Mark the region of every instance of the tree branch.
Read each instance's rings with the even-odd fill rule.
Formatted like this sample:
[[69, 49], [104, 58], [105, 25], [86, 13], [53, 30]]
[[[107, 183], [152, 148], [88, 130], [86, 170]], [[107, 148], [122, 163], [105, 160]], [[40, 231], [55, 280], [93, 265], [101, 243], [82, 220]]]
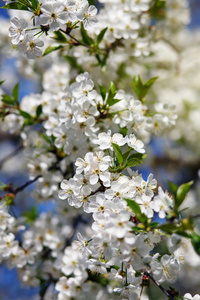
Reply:
[[18, 146], [13, 152], [12, 152], [4, 157], [0, 162], [0, 170], [4, 164], [9, 160], [19, 153], [23, 148], [23, 145]]
[[145, 272], [146, 274], [157, 286], [170, 300], [175, 300], [175, 298], [171, 296], [169, 292], [158, 283], [150, 274], [151, 273]]
[[12, 191], [15, 195], [20, 192], [24, 190], [26, 187], [30, 185], [36, 181], [41, 177], [43, 176], [41, 175], [39, 175], [33, 179], [26, 182], [26, 183]]

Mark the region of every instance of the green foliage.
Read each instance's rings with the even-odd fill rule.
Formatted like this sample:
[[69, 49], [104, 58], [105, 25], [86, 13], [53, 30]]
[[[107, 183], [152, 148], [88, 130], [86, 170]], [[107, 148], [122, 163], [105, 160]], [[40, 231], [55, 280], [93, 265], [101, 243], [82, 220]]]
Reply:
[[119, 102], [120, 101], [122, 100], [120, 99], [115, 99], [116, 93], [117, 95], [115, 84], [112, 82], [110, 82], [109, 86], [108, 95], [106, 101], [107, 105], [110, 107]]
[[193, 184], [193, 181], [190, 181], [190, 182], [183, 184], [180, 186], [178, 188], [176, 192], [175, 205], [175, 209], [178, 209], [185, 199], [186, 196], [188, 192]]
[[30, 11], [29, 10], [29, 8], [28, 7], [17, 2], [12, 2], [8, 4], [7, 3], [4, 7], [3, 5], [3, 8], [8, 9], [24, 10]]
[[114, 143], [112, 143], [113, 148], [116, 160], [117, 160], [117, 163], [114, 159], [115, 165], [112, 167], [110, 167], [110, 172], [122, 172], [124, 169], [133, 167], [142, 163], [143, 163], [143, 160], [147, 155], [139, 153], [135, 153], [131, 155], [130, 156], [131, 151], [134, 151], [134, 149], [130, 147], [129, 148], [125, 153], [122, 153], [120, 146]]
[[170, 181], [168, 181], [168, 183], [170, 190], [171, 193], [174, 197], [175, 199], [177, 191], [178, 187], [177, 185]]
[[98, 35], [96, 40], [96, 44], [97, 46], [101, 43], [108, 28], [107, 26], [106, 28], [105, 28], [102, 30], [101, 31]]
[[191, 238], [191, 242], [193, 246], [194, 249], [199, 256], [200, 254], [200, 236], [194, 232], [193, 234], [192, 232]]
[[89, 46], [93, 44], [94, 44], [94, 40], [88, 35], [86, 30], [84, 29], [83, 24], [81, 24], [80, 33], [81, 33], [82, 41], [83, 43]]
[[19, 83], [17, 83], [14, 88], [12, 92], [12, 95], [15, 101], [15, 103], [19, 104]]
[[3, 102], [9, 105], [13, 106], [17, 103], [15, 103], [15, 99], [11, 96], [6, 94], [3, 94], [1, 100]]
[[7, 185], [2, 182], [0, 182], [0, 190], [4, 191], [7, 187]]
[[122, 152], [120, 146], [114, 143], [112, 143], [113, 149], [118, 162], [119, 162], [119, 164], [123, 163], [123, 157]]
[[68, 43], [68, 40], [64, 34], [60, 31], [54, 31], [54, 37], [51, 37], [59, 43]]
[[139, 100], [143, 101], [144, 103], [144, 98], [153, 84], [158, 78], [159, 77], [154, 77], [150, 79], [145, 83], [143, 83], [141, 78], [138, 74], [138, 76], [134, 76], [132, 83], [132, 86]]
[[106, 98], [107, 91], [105, 87], [98, 84], [100, 92], [101, 95], [103, 100], [107, 99]]
[[84, 71], [81, 65], [78, 64], [76, 57], [71, 56], [67, 55], [64, 56], [64, 57], [68, 63], [69, 63], [71, 67], [79, 71], [79, 73], [83, 73]]
[[42, 113], [43, 109], [42, 104], [38, 105], [38, 106], [36, 110], [36, 117], [39, 118]]
[[15, 0], [17, 1], [10, 2], [10, 3], [5, 5], [4, 7], [3, 5], [3, 8], [10, 9], [24, 10], [31, 11], [38, 13], [39, 5], [40, 5], [38, 0], [29, 0], [31, 1], [25, 0]]
[[[17, 107], [19, 104], [19, 83], [17, 83], [14, 87], [12, 93], [12, 95], [4, 94], [2, 96], [1, 101], [9, 105], [14, 106], [16, 105]], [[3, 80], [2, 83], [4, 82]]]
[[148, 219], [146, 215], [142, 213], [140, 207], [138, 203], [137, 203], [133, 200], [128, 198], [124, 198], [127, 202], [127, 204], [132, 210], [135, 214], [136, 218], [144, 224], [146, 224]]
[[53, 52], [63, 48], [65, 46], [59, 45], [55, 46], [48, 46], [45, 50], [43, 56], [45, 56]]
[[127, 167], [125, 168], [130, 168], [143, 163], [143, 160], [146, 156], [147, 158], [147, 155], [138, 153], [134, 153], [136, 154], [133, 154], [130, 156], [128, 158], [125, 165]]
[[37, 207], [35, 206], [34, 205], [31, 209], [31, 210], [28, 211], [23, 213], [22, 215], [26, 218], [26, 222], [28, 223], [32, 223], [37, 219], [38, 215]]
[[149, 13], [152, 19], [158, 19], [156, 20], [164, 19], [166, 16], [166, 0], [154, 0], [149, 10]]

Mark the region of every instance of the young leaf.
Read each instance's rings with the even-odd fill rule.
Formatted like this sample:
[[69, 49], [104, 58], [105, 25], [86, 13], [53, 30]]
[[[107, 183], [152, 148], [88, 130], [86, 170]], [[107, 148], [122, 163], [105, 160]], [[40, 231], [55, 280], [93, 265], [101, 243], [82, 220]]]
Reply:
[[117, 103], [121, 101], [123, 99], [111, 99], [107, 101], [107, 102], [110, 107]]
[[165, 231], [165, 232], [170, 234], [176, 232], [178, 228], [176, 224], [170, 223], [165, 223], [160, 225], [159, 224], [158, 229]]
[[116, 89], [115, 84], [111, 81], [109, 84], [109, 90], [112, 94], [116, 94]]
[[39, 1], [37, 0], [30, 0], [33, 8], [34, 10], [38, 10], [37, 9], [39, 5]]
[[2, 182], [0, 182], [0, 190], [3, 190], [8, 186]]
[[9, 9], [24, 10], [30, 11], [29, 10], [29, 8], [28, 7], [17, 2], [12, 2], [8, 4], [7, 4], [1, 8]]
[[175, 199], [177, 191], [178, 187], [177, 185], [170, 181], [168, 181], [168, 183], [170, 190], [171, 193], [174, 197]]
[[136, 158], [131, 158], [133, 159], [128, 159], [126, 164], [126, 168], [130, 168], [143, 163], [143, 161]]
[[199, 256], [200, 254], [200, 236], [198, 234], [194, 233], [192, 233], [191, 236], [191, 242], [192, 244], [194, 249]]
[[4, 80], [2, 81], [0, 81], [0, 86], [6, 81]]
[[20, 110], [19, 112], [21, 116], [22, 116], [26, 119], [32, 119], [32, 116], [28, 113], [24, 111]]
[[40, 117], [41, 113], [42, 115], [43, 108], [41, 104], [39, 105], [38, 106], [36, 110], [36, 116], [39, 117]]
[[85, 45], [90, 45], [94, 44], [94, 40], [90, 37], [89, 36], [87, 33], [88, 32], [84, 29], [83, 24], [81, 24], [81, 28], [80, 31], [82, 38], [83, 43], [87, 44]]
[[8, 94], [3, 94], [1, 100], [3, 102], [9, 105], [15, 105], [15, 101], [12, 96], [6, 95]]
[[106, 32], [108, 28], [107, 26], [106, 28], [105, 28], [102, 30], [101, 31], [97, 37], [96, 44], [97, 45], [99, 45], [103, 39]]
[[54, 31], [54, 35], [56, 36], [53, 37], [51, 37], [59, 43], [68, 43], [68, 40], [67, 39], [62, 32], [58, 31]]
[[101, 95], [103, 100], [105, 100], [106, 96], [106, 94], [107, 92], [105, 87], [100, 85], [101, 84], [98, 84], [100, 92]]
[[139, 153], [135, 153], [131, 155], [127, 160], [126, 164], [126, 168], [130, 168], [143, 163], [143, 160], [147, 155]]
[[82, 66], [79, 64], [78, 63], [76, 58], [72, 56], [66, 55], [62, 57], [64, 57], [65, 58], [72, 68], [76, 69], [81, 73], [83, 73], [84, 72]]
[[35, 221], [37, 219], [38, 215], [37, 207], [35, 206], [33, 206], [31, 210], [26, 212], [22, 213], [23, 216], [27, 218], [26, 219], [27, 223], [31, 223]]
[[45, 50], [43, 56], [45, 56], [49, 54], [50, 54], [50, 53], [63, 48], [65, 46], [59, 45], [57, 46], [48, 46]]
[[127, 158], [132, 150], [134, 149], [130, 148], [123, 154], [123, 162], [125, 163]]
[[14, 98], [16, 103], [19, 103], [19, 83], [17, 83], [13, 89], [12, 94], [13, 98]]
[[193, 181], [190, 181], [190, 182], [183, 184], [182, 185], [178, 187], [176, 194], [175, 204], [175, 208], [178, 209], [183, 202], [185, 198], [193, 183]]
[[146, 223], [148, 218], [147, 217], [146, 215], [142, 213], [140, 207], [138, 203], [137, 204], [134, 200], [127, 198], [123, 198], [127, 201], [127, 205], [132, 209], [136, 216], [142, 223]]
[[113, 148], [115, 155], [117, 159], [120, 164], [123, 162], [123, 158], [122, 153], [120, 146], [114, 143], [112, 143]]
[[146, 95], [153, 84], [158, 78], [159, 77], [155, 77], [150, 79], [145, 83], [143, 83], [139, 75], [138, 76], [134, 76], [132, 83], [133, 88], [138, 98], [138, 99], [142, 101], [145, 96]]

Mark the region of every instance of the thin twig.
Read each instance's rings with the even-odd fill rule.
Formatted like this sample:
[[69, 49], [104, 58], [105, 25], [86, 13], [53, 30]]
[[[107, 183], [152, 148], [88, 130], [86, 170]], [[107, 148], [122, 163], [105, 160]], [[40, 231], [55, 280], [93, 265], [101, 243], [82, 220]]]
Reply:
[[193, 219], [195, 219], [200, 218], [200, 214], [196, 214], [196, 215], [190, 217]]
[[23, 149], [23, 145], [21, 145], [12, 152], [3, 158], [0, 162], [0, 170], [4, 164], [10, 159], [14, 157], [16, 155]]
[[162, 288], [164, 287], [160, 285], [150, 274], [151, 273], [146, 272], [147, 275], [157, 286], [169, 299], [174, 300], [175, 300], [174, 297], [172, 297], [168, 291], [164, 288]]
[[26, 187], [30, 185], [36, 181], [41, 177], [43, 176], [41, 175], [39, 175], [33, 179], [26, 182], [26, 183], [12, 191], [15, 195], [20, 192], [24, 190]]
[[73, 40], [78, 44], [76, 45], [80, 45], [85, 47], [90, 48], [90, 46], [83, 43], [78, 40], [69, 33], [65, 31], [62, 29], [60, 29], [60, 31], [67, 35]]

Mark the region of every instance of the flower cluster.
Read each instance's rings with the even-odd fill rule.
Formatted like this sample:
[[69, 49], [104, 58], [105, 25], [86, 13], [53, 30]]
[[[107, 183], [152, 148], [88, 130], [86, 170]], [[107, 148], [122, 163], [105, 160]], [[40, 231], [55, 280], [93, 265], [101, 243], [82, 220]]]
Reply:
[[[188, 70], [185, 39], [189, 34], [182, 30], [189, 20], [188, 0], [174, 0], [101, 0], [97, 1], [79, 0], [10, 0], [5, 2], [10, 12], [11, 26], [5, 21], [6, 34], [0, 29], [0, 36], [5, 45], [0, 45], [0, 51], [8, 57], [12, 53], [7, 36], [11, 38], [13, 49], [20, 49], [13, 54], [20, 74], [39, 80], [41, 90], [21, 97], [20, 85], [16, 84], [10, 94], [5, 93], [10, 89], [9, 83], [0, 82], [0, 134], [21, 141], [15, 154], [10, 154], [0, 161], [0, 167], [23, 148], [23, 166], [28, 172], [28, 182], [18, 187], [0, 182], [0, 261], [10, 268], [16, 268], [20, 279], [25, 285], [39, 287], [41, 299], [63, 300], [72, 299], [99, 299], [106, 300], [119, 299], [140, 300], [148, 298], [146, 290], [152, 281], [169, 299], [199, 300], [199, 293], [192, 297], [193, 289], [182, 291], [183, 296], [171, 286], [178, 278], [182, 281], [191, 269], [200, 265], [199, 253], [200, 235], [196, 222], [199, 217], [197, 206], [198, 182], [195, 190], [191, 191], [192, 181], [179, 185], [168, 181], [169, 192], [162, 188], [162, 176], [158, 165], [163, 161], [148, 150], [165, 132], [182, 142], [184, 136], [191, 140], [199, 134], [196, 101], [199, 89], [198, 83]], [[22, 193], [30, 185], [34, 185], [31, 194], [35, 205], [27, 204], [28, 209], [15, 213], [15, 207], [29, 198]], [[174, 164], [178, 166], [176, 152], [171, 152]], [[147, 175], [139, 165], [147, 161]], [[177, 120], [177, 111], [183, 112], [184, 120]], [[47, 205], [44, 212], [39, 212], [43, 202]], [[192, 169], [194, 174], [198, 167], [198, 162]], [[193, 105], [187, 105], [191, 96]], [[186, 127], [184, 121], [192, 118]], [[13, 160], [12, 171], [17, 161]], [[18, 8], [14, 13], [11, 8]], [[187, 127], [191, 130], [190, 136]]]

